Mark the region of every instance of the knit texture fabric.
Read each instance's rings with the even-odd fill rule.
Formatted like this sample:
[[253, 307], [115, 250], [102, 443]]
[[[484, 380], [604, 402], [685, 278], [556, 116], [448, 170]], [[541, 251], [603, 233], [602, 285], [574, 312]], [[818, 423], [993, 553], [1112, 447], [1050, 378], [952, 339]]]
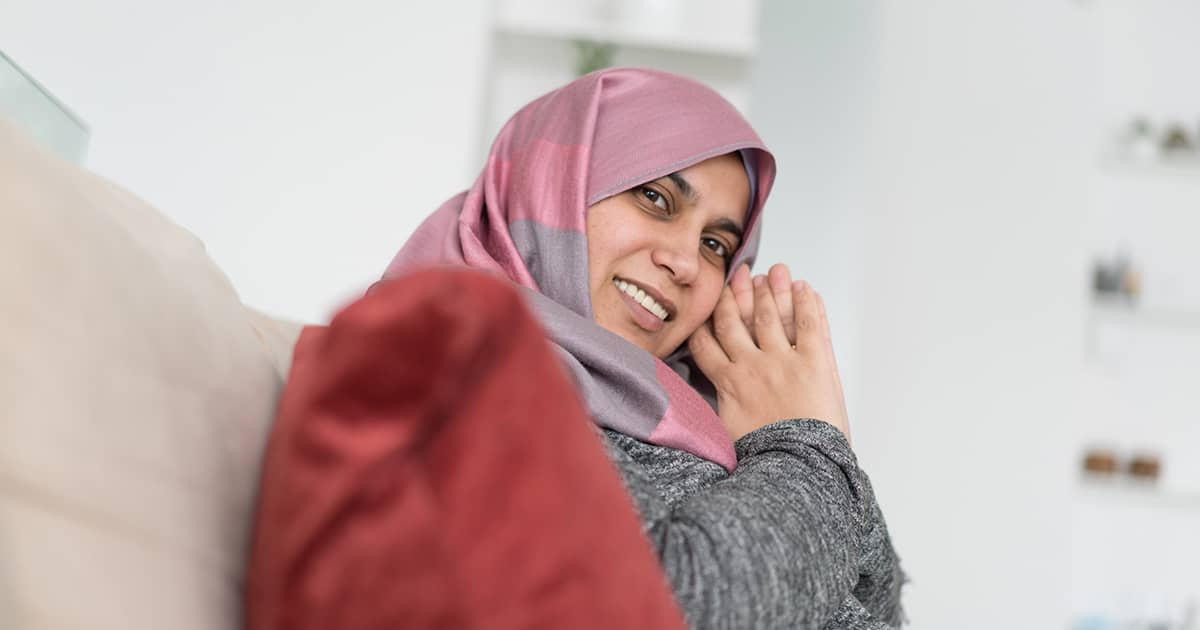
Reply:
[[877, 630], [895, 627], [901, 623], [900, 588], [904, 579], [870, 483], [841, 432], [823, 421], [803, 419], [775, 423], [751, 432], [736, 442], [738, 465], [732, 472], [689, 453], [640, 441], [612, 430], [604, 431], [609, 450], [642, 517], [644, 531], [656, 549], [680, 605], [694, 628]]

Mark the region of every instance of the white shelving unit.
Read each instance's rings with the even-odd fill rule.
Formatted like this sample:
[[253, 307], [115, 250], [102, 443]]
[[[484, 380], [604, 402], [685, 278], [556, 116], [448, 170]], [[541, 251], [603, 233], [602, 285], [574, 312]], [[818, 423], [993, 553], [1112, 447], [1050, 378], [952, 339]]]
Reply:
[[1130, 620], [1140, 609], [1138, 602], [1158, 601], [1179, 620], [1184, 610], [1200, 602], [1200, 587], [1191, 568], [1200, 560], [1200, 545], [1193, 533], [1200, 529], [1200, 464], [1193, 455], [1200, 444], [1200, 393], [1195, 384], [1200, 372], [1200, 285], [1193, 280], [1200, 261], [1195, 239], [1200, 232], [1200, 155], [1165, 155], [1131, 146], [1123, 135], [1135, 118], [1148, 118], [1158, 139], [1164, 123], [1183, 124], [1195, 138], [1200, 112], [1200, 91], [1194, 82], [1173, 80], [1190, 70], [1198, 47], [1186, 25], [1194, 24], [1200, 10], [1193, 3], [1129, 3], [1103, 0], [1088, 3], [1095, 30], [1097, 69], [1094, 99], [1098, 151], [1089, 180], [1089, 206], [1083, 232], [1088, 255], [1109, 260], [1123, 252], [1140, 274], [1141, 296], [1135, 305], [1101, 300], [1089, 305], [1083, 325], [1087, 355], [1081, 358], [1079, 419], [1076, 435], [1079, 452], [1098, 443], [1124, 457], [1139, 450], [1159, 455], [1163, 471], [1157, 484], [1140, 484], [1121, 475], [1110, 479], [1081, 478], [1072, 491], [1072, 600], [1077, 615], [1103, 612], [1108, 619]]
[[758, 0], [561, 0], [494, 0], [482, 129], [478, 153], [481, 165], [495, 134], [512, 113], [531, 100], [575, 78], [578, 54], [574, 43], [582, 40], [615, 45], [614, 65], [652, 67], [688, 76], [710, 85], [745, 113], [749, 105], [749, 78], [757, 48]]
[[1081, 503], [1114, 507], [1124, 507], [1192, 511], [1200, 515], [1200, 491], [1176, 488], [1164, 487], [1155, 482], [1148, 482], [1117, 478], [1110, 479], [1088, 476], [1080, 479], [1076, 486], [1075, 499]]

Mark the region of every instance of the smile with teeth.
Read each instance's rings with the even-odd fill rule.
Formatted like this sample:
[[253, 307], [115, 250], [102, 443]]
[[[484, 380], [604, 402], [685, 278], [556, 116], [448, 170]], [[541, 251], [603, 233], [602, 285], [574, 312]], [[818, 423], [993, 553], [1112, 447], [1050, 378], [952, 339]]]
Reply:
[[614, 278], [614, 283], [618, 289], [630, 296], [647, 310], [663, 321], [667, 320], [669, 314], [667, 310], [650, 296], [641, 289], [631, 283], [625, 281], [618, 278]]

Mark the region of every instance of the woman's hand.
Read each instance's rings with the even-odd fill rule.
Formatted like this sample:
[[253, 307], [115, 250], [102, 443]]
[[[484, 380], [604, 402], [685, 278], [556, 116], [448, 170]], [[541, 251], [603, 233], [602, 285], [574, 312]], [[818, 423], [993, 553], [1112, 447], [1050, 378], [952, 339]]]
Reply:
[[[799, 286], [800, 280], [793, 285], [788, 267], [780, 262], [771, 267], [767, 275], [767, 281], [778, 306], [781, 320], [790, 343], [795, 344], [794, 310], [792, 297], [795, 286]], [[743, 264], [732, 276], [729, 284], [737, 304], [739, 313], [746, 327], [753, 333], [753, 324], [754, 294], [751, 276], [748, 265]]]
[[[748, 271], [738, 270], [721, 297], [711, 320], [695, 332], [689, 340], [689, 347], [698, 365], [716, 388], [719, 416], [734, 440], [756, 429], [778, 421], [795, 418], [813, 418], [828, 422], [850, 437], [849, 424], [823, 302], [820, 296], [802, 281], [792, 283], [785, 267], [778, 265], [770, 271], [776, 282], [761, 277], [748, 281]], [[735, 290], [747, 295], [745, 284], [749, 284], [749, 294], [753, 299], [749, 326], [744, 322]], [[785, 293], [777, 291], [780, 278], [789, 287]], [[775, 296], [786, 293], [786, 309]], [[790, 320], [791, 338], [785, 328], [785, 320]], [[783, 310], [790, 311], [791, 318], [780, 316]]]

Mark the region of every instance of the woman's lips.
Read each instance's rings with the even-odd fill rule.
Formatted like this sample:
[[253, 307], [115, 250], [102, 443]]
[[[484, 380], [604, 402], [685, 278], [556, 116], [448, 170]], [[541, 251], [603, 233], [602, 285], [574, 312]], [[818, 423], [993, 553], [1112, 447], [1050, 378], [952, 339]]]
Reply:
[[657, 332], [663, 328], [665, 324], [664, 321], [649, 311], [639, 303], [631, 296], [613, 286], [612, 289], [618, 293], [623, 301], [630, 310], [635, 322], [640, 327], [649, 332]]

